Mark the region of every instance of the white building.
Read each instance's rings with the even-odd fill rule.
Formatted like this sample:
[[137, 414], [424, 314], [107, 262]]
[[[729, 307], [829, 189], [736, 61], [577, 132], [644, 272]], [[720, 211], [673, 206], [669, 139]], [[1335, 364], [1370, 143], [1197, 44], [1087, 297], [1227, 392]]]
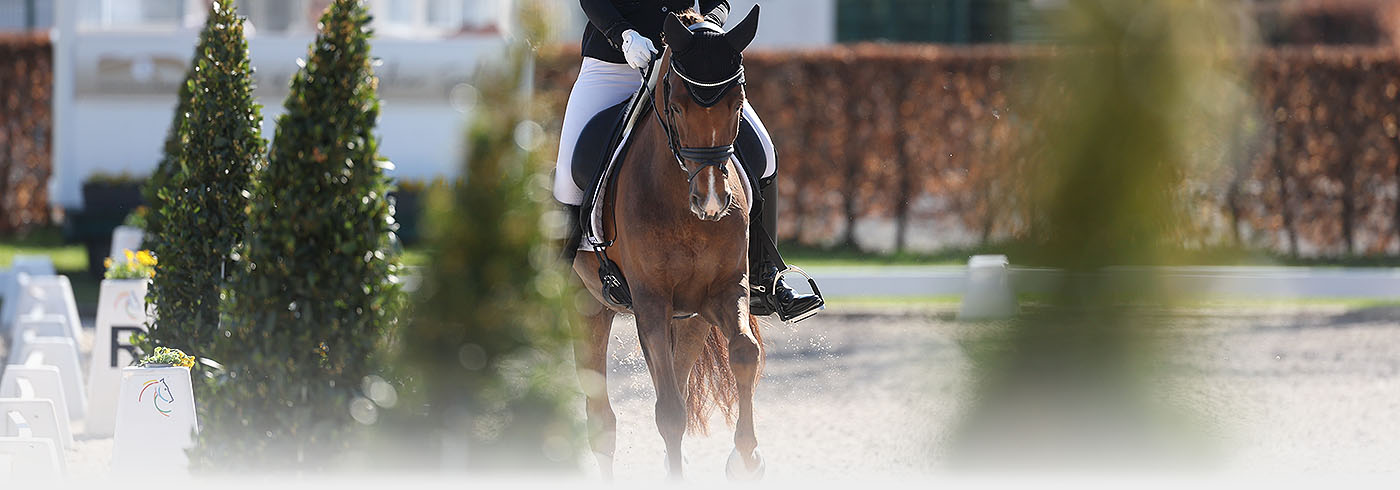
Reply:
[[[177, 84], [181, 83], [208, 5], [203, 0], [52, 0], [55, 47], [54, 173], [51, 184], [54, 203], [73, 210], [82, 208], [81, 183], [94, 174], [145, 176], [158, 163], [174, 105]], [[379, 126], [382, 153], [396, 163], [395, 177], [424, 180], [455, 173], [465, 117], [450, 101], [453, 88], [468, 81], [480, 61], [498, 56], [509, 24], [509, 0], [371, 0], [376, 32], [374, 54], [384, 62], [378, 69], [382, 109]], [[239, 0], [241, 14], [250, 17], [249, 44], [258, 86], [256, 93], [263, 108], [265, 137], [270, 139], [298, 59], [306, 56], [320, 12], [330, 0]]]
[[[757, 49], [804, 48], [825, 46], [836, 42], [836, 0], [730, 0], [731, 10], [728, 28], [742, 19], [757, 2], [763, 5], [764, 13], [761, 17], [759, 32], [753, 45]], [[559, 36], [561, 42], [578, 42], [581, 38], [583, 29], [587, 21], [576, 0], [553, 0], [560, 3], [568, 19], [566, 26]]]

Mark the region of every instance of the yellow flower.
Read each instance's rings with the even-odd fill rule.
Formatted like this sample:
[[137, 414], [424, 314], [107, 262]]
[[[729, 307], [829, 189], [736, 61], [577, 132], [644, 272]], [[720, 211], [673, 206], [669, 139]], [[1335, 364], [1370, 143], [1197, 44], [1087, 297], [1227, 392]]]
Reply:
[[104, 260], [104, 267], [107, 269], [111, 269], [113, 264], [113, 260], [109, 257]]
[[148, 250], [141, 250], [136, 255], [137, 260], [141, 265], [148, 266], [156, 266], [156, 260]]
[[124, 252], [127, 263], [131, 263], [135, 262], [134, 253], [129, 249], [125, 249]]

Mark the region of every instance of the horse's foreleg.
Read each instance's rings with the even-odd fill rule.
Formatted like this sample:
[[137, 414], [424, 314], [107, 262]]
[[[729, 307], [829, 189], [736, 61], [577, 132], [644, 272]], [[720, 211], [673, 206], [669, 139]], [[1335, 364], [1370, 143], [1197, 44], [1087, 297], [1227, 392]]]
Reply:
[[655, 416], [659, 431], [666, 445], [668, 471], [672, 478], [680, 478], [683, 474], [681, 444], [686, 424], [685, 404], [677, 380], [673, 349], [675, 345], [671, 324], [672, 309], [669, 298], [640, 292], [634, 299], [634, 308], [641, 347], [647, 362], [657, 396]]
[[615, 314], [612, 310], [600, 307], [598, 312], [585, 318], [575, 344], [575, 355], [580, 384], [586, 396], [589, 438], [603, 478], [611, 480], [616, 442], [616, 416], [610, 404], [606, 381], [607, 363], [606, 357], [611, 327]]
[[734, 437], [735, 449], [727, 466], [728, 475], [734, 479], [754, 479], [762, 477], [765, 469], [762, 458], [757, 449], [758, 444], [755, 433], [753, 400], [763, 353], [756, 320], [748, 311], [748, 296], [741, 296], [737, 310], [727, 308], [728, 312], [720, 317], [720, 326], [728, 340], [730, 366], [735, 378], [738, 390], [739, 416]]

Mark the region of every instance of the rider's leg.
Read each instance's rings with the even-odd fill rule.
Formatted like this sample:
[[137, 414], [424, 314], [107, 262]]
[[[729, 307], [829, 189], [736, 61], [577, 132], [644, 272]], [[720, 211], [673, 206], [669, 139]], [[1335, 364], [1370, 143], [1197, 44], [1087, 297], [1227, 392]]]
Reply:
[[571, 91], [566, 109], [555, 172], [553, 191], [555, 197], [564, 207], [564, 211], [568, 216], [568, 237], [565, 241], [562, 257], [571, 263], [580, 244], [581, 234], [579, 215], [585, 192], [576, 185], [572, 176], [572, 159], [580, 135], [590, 120], [601, 111], [625, 100], [638, 90], [642, 83], [639, 72], [624, 64], [607, 63], [593, 58], [584, 58], [579, 75]]
[[751, 221], [749, 254], [750, 260], [750, 285], [753, 290], [751, 310], [758, 315], [777, 313], [784, 320], [802, 321], [824, 306], [823, 298], [814, 294], [797, 294], [780, 275], [787, 267], [776, 247], [777, 215], [777, 188], [776, 181], [777, 159], [771, 137], [751, 106], [746, 102], [743, 108], [743, 115], [754, 128], [763, 144], [767, 159], [767, 166], [758, 186], [760, 194], [756, 200]]

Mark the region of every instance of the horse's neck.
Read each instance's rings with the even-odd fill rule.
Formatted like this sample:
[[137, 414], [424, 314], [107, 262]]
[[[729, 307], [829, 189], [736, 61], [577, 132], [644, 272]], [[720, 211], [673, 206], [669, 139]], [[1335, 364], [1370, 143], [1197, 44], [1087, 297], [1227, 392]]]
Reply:
[[632, 152], [639, 157], [634, 161], [631, 169], [640, 186], [654, 198], [660, 206], [673, 207], [689, 212], [689, 190], [685, 174], [680, 168], [670, 148], [667, 136], [659, 121], [654, 116], [648, 118], [642, 127], [635, 146], [639, 151]]

